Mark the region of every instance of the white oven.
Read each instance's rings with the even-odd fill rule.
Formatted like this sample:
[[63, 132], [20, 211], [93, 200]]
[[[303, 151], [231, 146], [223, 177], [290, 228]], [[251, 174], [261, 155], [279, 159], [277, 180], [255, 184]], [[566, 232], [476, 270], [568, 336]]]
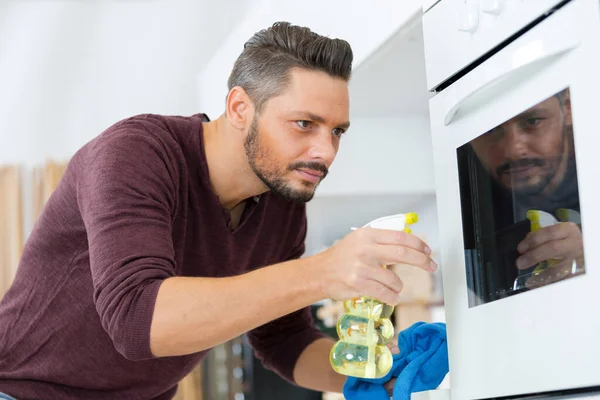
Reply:
[[440, 230], [441, 258], [448, 338], [452, 400], [482, 399], [598, 389], [600, 382], [600, 195], [600, 0], [441, 0], [429, 8], [423, 18], [428, 87], [435, 94], [430, 100], [430, 109]]

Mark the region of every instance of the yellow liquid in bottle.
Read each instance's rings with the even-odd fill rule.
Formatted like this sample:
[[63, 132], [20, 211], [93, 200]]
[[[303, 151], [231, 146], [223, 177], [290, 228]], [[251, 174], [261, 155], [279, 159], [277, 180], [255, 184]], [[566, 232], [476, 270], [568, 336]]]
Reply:
[[[385, 345], [394, 337], [394, 329], [390, 320], [394, 307], [368, 297], [360, 297], [344, 301], [345, 314], [338, 320], [337, 331], [340, 339], [332, 348], [330, 354], [330, 362], [334, 370], [341, 374], [361, 378], [379, 378], [388, 374], [393, 364], [393, 356]], [[418, 222], [418, 217], [416, 213], [401, 214], [372, 221], [368, 227], [401, 230], [408, 233], [412, 232], [408, 226]]]
[[360, 298], [344, 301], [345, 314], [338, 320], [337, 331], [340, 339], [333, 347], [330, 353], [330, 362], [335, 371], [341, 374], [362, 378], [379, 378], [385, 376], [391, 368], [393, 363], [393, 357], [386, 345], [394, 337], [394, 328], [389, 318], [393, 311], [394, 307], [368, 297], [360, 297]]
[[371, 298], [367, 297], [359, 297], [361, 298], [352, 299], [344, 301], [344, 308], [346, 313], [372, 319], [377, 319], [384, 318], [389, 319], [394, 311], [394, 307]]
[[394, 327], [389, 319], [380, 319], [373, 322], [373, 328], [372, 337], [368, 337], [368, 329], [369, 319], [367, 318], [348, 314], [344, 314], [338, 322], [337, 328], [337, 332], [340, 339], [345, 342], [364, 345], [376, 344], [381, 345], [388, 343], [393, 337], [394, 333]]
[[[385, 345], [367, 346], [339, 341], [334, 346], [330, 353], [330, 362], [336, 372], [345, 375], [363, 378], [379, 378], [385, 376], [391, 368], [393, 363], [393, 358], [389, 349]], [[374, 359], [372, 363], [368, 362], [370, 350], [374, 353]]]

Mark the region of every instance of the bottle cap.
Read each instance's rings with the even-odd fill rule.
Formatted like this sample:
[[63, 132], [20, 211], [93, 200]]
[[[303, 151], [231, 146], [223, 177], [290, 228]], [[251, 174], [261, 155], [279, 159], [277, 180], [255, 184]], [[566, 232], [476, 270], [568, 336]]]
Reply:
[[367, 227], [381, 229], [396, 230], [401, 231], [405, 229], [407, 225], [417, 222], [418, 218], [416, 213], [409, 213], [405, 214], [398, 214], [379, 218], [368, 223], [364, 226]]

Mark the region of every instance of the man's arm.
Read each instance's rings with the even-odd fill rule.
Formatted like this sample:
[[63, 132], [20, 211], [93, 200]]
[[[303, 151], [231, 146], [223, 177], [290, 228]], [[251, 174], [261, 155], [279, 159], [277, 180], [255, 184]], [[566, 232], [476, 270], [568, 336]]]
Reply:
[[[341, 393], [347, 378], [346, 376], [336, 373], [331, 366], [329, 359], [330, 350], [335, 343], [332, 339], [324, 338], [315, 341], [304, 350], [297, 362], [294, 369], [294, 379], [297, 384], [303, 387], [319, 391]], [[395, 378], [383, 384], [390, 395], [392, 395]], [[400, 352], [394, 341], [390, 342], [387, 346], [394, 355]]]
[[150, 344], [152, 353], [156, 356], [172, 356], [193, 353], [216, 346], [266, 323], [298, 310], [323, 298], [319, 285], [315, 285], [316, 268], [319, 266], [310, 258], [290, 261], [266, 267], [238, 276], [227, 278], [211, 278], [177, 277], [169, 278], [162, 283], [158, 292], [150, 333]]
[[177, 164], [171, 161], [170, 148], [157, 136], [149, 134], [145, 118], [136, 118], [113, 126], [85, 150], [80, 160], [76, 190], [78, 206], [86, 228], [95, 303], [102, 325], [121, 354], [128, 359], [137, 360], [194, 353], [217, 345], [277, 318], [294, 312], [324, 297], [314, 277], [319, 276], [312, 260], [292, 261], [263, 268], [240, 276], [221, 278], [177, 277], [172, 238], [172, 216], [177, 205], [177, 184], [180, 172]]
[[89, 148], [79, 170], [76, 189], [77, 201], [86, 229], [95, 304], [102, 325], [120, 353], [133, 360], [198, 352], [223, 342], [324, 298], [350, 298], [364, 295], [378, 298], [390, 304], [396, 304], [402, 283], [392, 271], [379, 267], [386, 264], [407, 263], [427, 269], [431, 259], [424, 254], [425, 244], [414, 236], [401, 232], [367, 229], [361, 229], [351, 233], [326, 252], [300, 260], [291, 261], [263, 268], [240, 276], [224, 278], [177, 277], [172, 238], [171, 215], [177, 206], [176, 187], [179, 178], [177, 167], [166, 162], [171, 158], [162, 143], [142, 128], [142, 121], [122, 123], [109, 130]]
[[296, 363], [294, 370], [294, 381], [300, 386], [319, 391], [334, 392], [341, 393], [347, 377], [337, 373], [333, 369], [330, 363], [329, 358], [330, 350], [335, 343], [332, 339], [324, 338], [315, 341], [307, 347], [301, 354]]

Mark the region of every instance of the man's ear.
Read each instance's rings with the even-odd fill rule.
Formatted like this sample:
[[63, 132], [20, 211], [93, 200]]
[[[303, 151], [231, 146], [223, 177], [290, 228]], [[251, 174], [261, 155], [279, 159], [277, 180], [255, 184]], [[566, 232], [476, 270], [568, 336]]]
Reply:
[[254, 109], [253, 103], [247, 93], [243, 88], [237, 86], [231, 89], [227, 97], [226, 108], [226, 115], [229, 122], [237, 129], [244, 131], [251, 123], [253, 119]]

